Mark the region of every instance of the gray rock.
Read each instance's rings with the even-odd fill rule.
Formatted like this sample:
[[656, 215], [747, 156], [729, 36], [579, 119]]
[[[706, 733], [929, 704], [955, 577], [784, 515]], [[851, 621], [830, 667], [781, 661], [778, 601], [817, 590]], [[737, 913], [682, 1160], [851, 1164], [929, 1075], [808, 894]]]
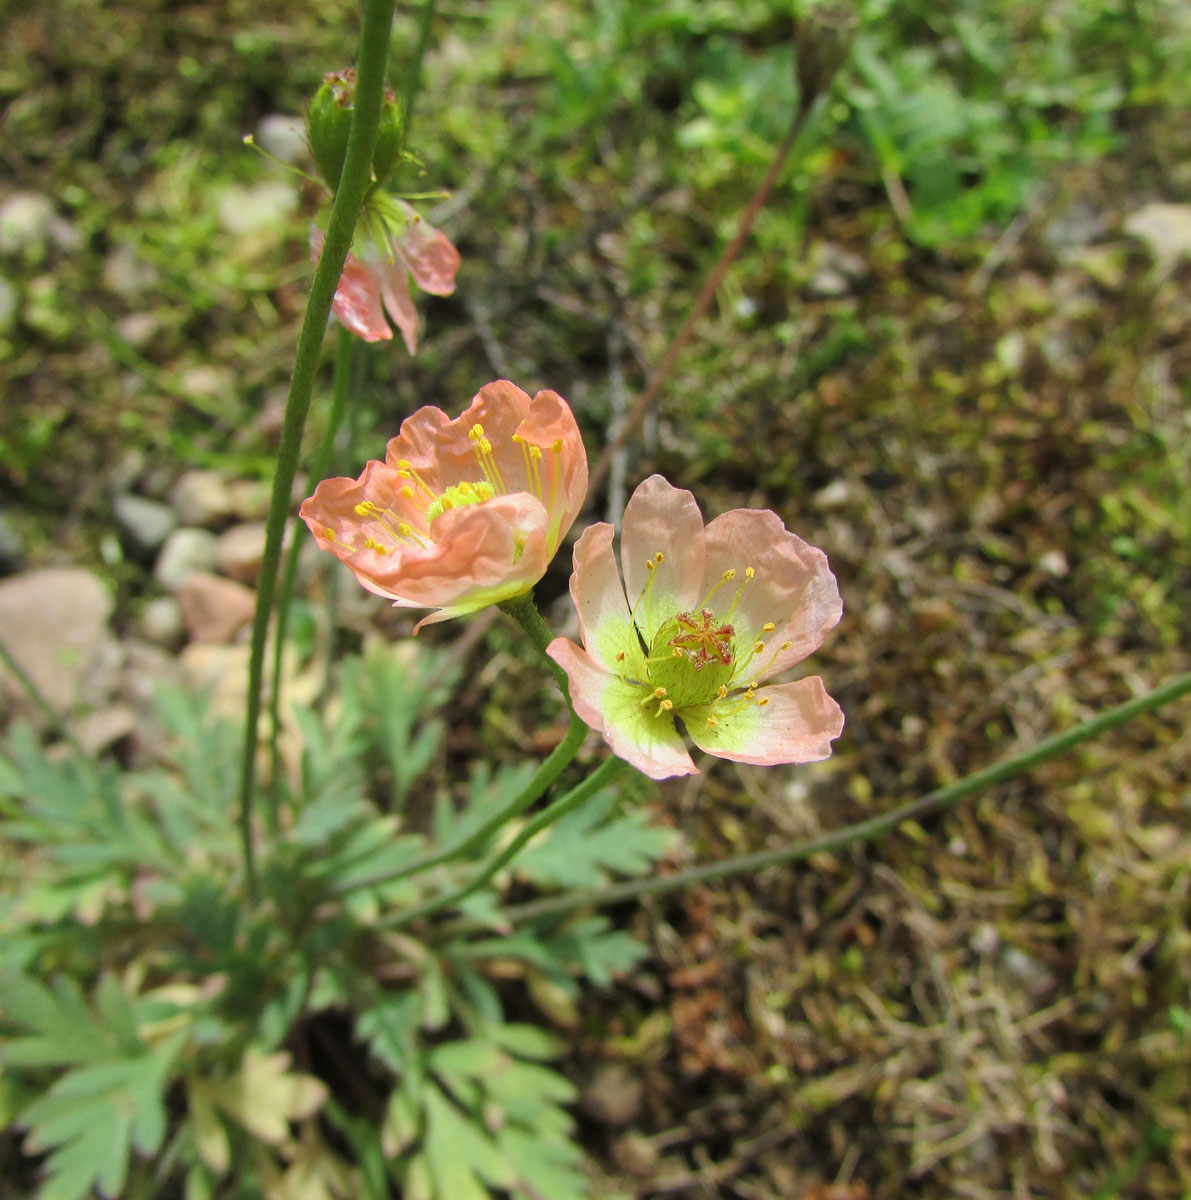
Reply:
[[284, 162], [293, 164], [309, 154], [305, 130], [305, 123], [298, 117], [282, 114], [270, 114], [262, 119], [258, 128], [257, 139], [262, 149]]
[[815, 267], [814, 273], [806, 286], [811, 297], [825, 299], [841, 297], [848, 294], [869, 276], [868, 264], [858, 255], [835, 243], [825, 242], [816, 245], [812, 251], [811, 260]]
[[116, 326], [117, 333], [134, 349], [143, 350], [153, 341], [161, 327], [161, 320], [155, 312], [143, 311], [129, 314], [120, 320]]
[[52, 203], [48, 197], [33, 193], [16, 193], [0, 204], [0, 253], [22, 256], [31, 261], [39, 260], [44, 256], [54, 214]]
[[185, 629], [179, 602], [172, 596], [161, 596], [148, 601], [140, 615], [139, 629], [146, 641], [155, 645], [172, 648], [181, 644]]
[[189, 576], [178, 590], [177, 597], [190, 642], [222, 644], [231, 642], [242, 628], [252, 620], [257, 596], [253, 590], [232, 580], [211, 574], [196, 573]]
[[228, 494], [234, 517], [238, 520], [246, 522], [261, 520], [267, 515], [270, 506], [271, 488], [269, 484], [260, 480], [243, 479], [230, 481], [227, 486]]
[[626, 1126], [634, 1122], [641, 1113], [644, 1096], [644, 1088], [640, 1076], [623, 1063], [605, 1062], [596, 1066], [580, 1091], [579, 1105], [588, 1116], [602, 1124], [613, 1128]]
[[1191, 204], [1149, 203], [1131, 214], [1124, 222], [1125, 231], [1145, 243], [1161, 272], [1168, 272], [1182, 259], [1191, 257]]
[[134, 733], [137, 727], [137, 717], [132, 708], [127, 705], [118, 703], [89, 713], [74, 726], [75, 735], [84, 750], [93, 755], [98, 754]]
[[192, 470], [181, 476], [175, 485], [171, 499], [173, 507], [183, 524], [206, 529], [223, 524], [232, 514], [232, 503], [226, 480], [220, 473], [208, 470]]
[[189, 527], [174, 529], [167, 539], [158, 558], [154, 571], [157, 582], [168, 592], [176, 592], [190, 576], [196, 573], [213, 571], [216, 565], [218, 541], [216, 535], [206, 530]]
[[[91, 572], [78, 568], [46, 568], [18, 574], [0, 582], [0, 635], [12, 656], [50, 704], [63, 716], [104, 705], [115, 689], [119, 665], [119, 650], [107, 627], [114, 603], [104, 583]], [[0, 693], [8, 710], [41, 722], [43, 716], [8, 669], [0, 664]]]
[[156, 267], [139, 258], [134, 249], [126, 244], [121, 244], [111, 251], [105, 259], [102, 274], [103, 285], [111, 292], [132, 302], [157, 285], [159, 274]]
[[[234, 526], [224, 531], [219, 538], [217, 565], [220, 573], [243, 584], [254, 586], [258, 580], [266, 541], [266, 525], [262, 522], [251, 522]], [[286, 543], [290, 540], [290, 533], [287, 525]]]
[[217, 201], [216, 210], [220, 226], [230, 234], [246, 237], [256, 237], [268, 233], [275, 234], [297, 208], [298, 200], [297, 192], [291, 184], [279, 181], [270, 181], [250, 187], [233, 185], [225, 190]]
[[8, 515], [0, 510], [0, 575], [8, 575], [19, 569], [24, 559], [24, 548], [19, 532]]
[[168, 505], [132, 493], [122, 493], [113, 499], [113, 512], [122, 542], [133, 557], [146, 561], [151, 559], [178, 525], [178, 519], [175, 513]]

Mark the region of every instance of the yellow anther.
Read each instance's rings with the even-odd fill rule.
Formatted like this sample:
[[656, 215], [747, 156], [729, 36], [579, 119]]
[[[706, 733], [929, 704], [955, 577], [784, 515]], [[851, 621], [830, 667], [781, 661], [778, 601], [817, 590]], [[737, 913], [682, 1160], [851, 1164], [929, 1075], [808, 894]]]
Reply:
[[542, 456], [541, 448], [535, 445], [530, 445], [529, 450], [530, 458], [534, 460], [540, 460]]
[[519, 434], [512, 434], [512, 440], [515, 444], [520, 445], [526, 444], [523, 436]]
[[764, 648], [764, 643], [761, 641], [757, 641], [753, 647], [753, 653], [756, 654], [760, 653]]
[[762, 631], [766, 633], [770, 633], [774, 632], [776, 627], [773, 622], [766, 622], [762, 627]]
[[745, 569], [746, 578], [750, 579], [754, 578], [756, 573], [753, 567], [750, 566]]
[[736, 576], [736, 570], [733, 568], [725, 571], [722, 576], [722, 580], [725, 582], [731, 582]]
[[721, 685], [717, 691], [716, 699], [719, 700], [726, 698], [728, 691], [727, 685]]
[[407, 537], [413, 534], [413, 527], [407, 522], [401, 522], [398, 527], [400, 534]]
[[763, 707], [769, 703], [769, 697], [762, 697], [756, 700], [758, 707]]
[[400, 494], [407, 499], [413, 499], [415, 493], [413, 488], [408, 484], [401, 487]]
[[664, 561], [664, 554], [660, 551], [654, 553], [653, 560], [655, 563], [660, 564]]
[[562, 452], [563, 443], [561, 438], [555, 440], [551, 447], [552, 451], [558, 455]]
[[470, 440], [474, 441], [478, 441], [484, 437], [484, 430], [481, 424], [477, 423], [470, 428], [468, 435]]
[[359, 503], [355, 506], [354, 511], [357, 515], [362, 517], [367, 516], [371, 513], [373, 507], [371, 502], [366, 500]]
[[399, 459], [397, 465], [398, 470], [403, 471], [409, 471], [411, 468], [411, 462], [407, 459]]
[[653, 572], [656, 568], [656, 563], [651, 559], [646, 562], [647, 571]]
[[790, 641], [786, 641], [781, 644], [780, 650], [785, 650], [791, 648], [792, 642]]
[[473, 489], [471, 483], [467, 481], [463, 481], [458, 486], [460, 493], [466, 496], [472, 494]]
[[615, 656], [615, 661], [619, 662], [623, 662], [626, 657], [625, 651], [619, 651]]
[[672, 711], [674, 706], [672, 701], [668, 699], [661, 699], [659, 703], [659, 713], [662, 711]]
[[330, 541], [335, 541], [336, 536], [333, 530], [327, 527], [323, 532], [324, 539]]
[[667, 694], [667, 688], [660, 686], [654, 689], [654, 696], [659, 699], [664, 698]]
[[707, 727], [714, 728], [718, 726], [718, 720], [713, 716], [708, 716], [706, 721]]

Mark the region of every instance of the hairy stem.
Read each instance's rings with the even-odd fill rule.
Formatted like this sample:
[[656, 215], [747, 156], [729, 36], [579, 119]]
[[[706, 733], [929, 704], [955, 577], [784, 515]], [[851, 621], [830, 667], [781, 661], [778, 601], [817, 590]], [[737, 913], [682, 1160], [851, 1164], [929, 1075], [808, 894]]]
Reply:
[[580, 907], [605, 905], [748, 873], [801, 860], [875, 838], [908, 821], [950, 808], [976, 793], [1023, 774], [1112, 729], [1191, 693], [1191, 674], [1187, 674], [1095, 716], [1066, 731], [1043, 740], [1034, 747], [1001, 760], [954, 783], [877, 816], [807, 840], [772, 849], [709, 863], [667, 876], [622, 883], [597, 890], [585, 889], [501, 909], [498, 917], [511, 923], [561, 914]]
[[809, 127], [813, 128], [820, 114], [825, 110], [828, 97], [826, 92], [818, 96], [802, 95], [787, 132], [778, 148], [766, 174], [744, 210], [735, 235], [724, 249], [705, 282], [686, 318], [669, 345], [661, 361], [648, 380], [645, 388], [622, 420], [590, 473], [589, 495], [603, 482], [615, 457], [646, 416], [672, 372], [681, 353], [693, 337], [696, 326], [708, 309], [728, 270], [739, 254], [789, 155]]
[[472, 855], [482, 847], [507, 822], [527, 809], [544, 794], [575, 757], [589, 729], [571, 708], [565, 673], [543, 653], [553, 636], [530, 594], [502, 603], [500, 607], [518, 620], [558, 679], [570, 716], [568, 730], [563, 739], [542, 764], [524, 789], [476, 831], [449, 845], [392, 870], [347, 881], [333, 890], [339, 895], [396, 881]]
[[[300, 518], [293, 517], [293, 538], [286, 553], [274, 630], [269, 703], [270, 734], [269, 739], [271, 769], [270, 812], [271, 825], [276, 830], [280, 791], [280, 763], [279, 740], [284, 647], [287, 635], [290, 611], [302, 548], [304, 526]], [[339, 326], [332, 389], [332, 403], [326, 430], [311, 464], [311, 478], [319, 480], [326, 476], [337, 435], [347, 406], [352, 359], [355, 342], [352, 334], [344, 327]]]
[[554, 823], [579, 807], [600, 789], [610, 783], [627, 764], [615, 757], [609, 757], [590, 776], [540, 812], [466, 884], [449, 893], [434, 898], [382, 921], [385, 928], [397, 928], [408, 924], [415, 920], [456, 905], [483, 887], [520, 852], [531, 839]]
[[256, 899], [257, 885], [252, 829], [252, 814], [256, 776], [256, 752], [268, 621], [271, 613], [283, 537], [303, 431], [318, 369], [322, 342], [334, 294], [371, 179], [371, 159], [378, 126], [389, 50], [394, 0], [365, 0], [352, 122], [340, 184], [333, 205], [322, 254], [314, 277], [301, 330], [287, 401], [267, 523], [267, 532], [252, 631], [238, 800], [240, 833], [249, 899]]

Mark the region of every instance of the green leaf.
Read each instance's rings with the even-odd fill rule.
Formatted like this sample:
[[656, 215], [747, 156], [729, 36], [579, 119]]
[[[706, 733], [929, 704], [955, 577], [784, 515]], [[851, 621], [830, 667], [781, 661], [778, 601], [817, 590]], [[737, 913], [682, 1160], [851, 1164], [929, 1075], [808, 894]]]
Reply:
[[32, 1036], [12, 1038], [0, 1050], [0, 1056], [9, 1066], [61, 1066], [98, 1062], [111, 1058], [116, 1052], [115, 1040], [93, 1017], [75, 982], [64, 978], [56, 981], [53, 990], [38, 981], [17, 973], [0, 974], [0, 1012], [12, 1023], [33, 1031]]
[[571, 1142], [541, 1136], [540, 1131], [523, 1129], [510, 1124], [497, 1132], [496, 1138], [508, 1159], [515, 1164], [520, 1192], [536, 1200], [587, 1200], [589, 1193], [586, 1179], [578, 1168], [582, 1158], [581, 1152]]
[[46, 1094], [26, 1107], [20, 1121], [30, 1129], [25, 1148], [33, 1152], [52, 1150], [47, 1165], [48, 1181], [40, 1196], [60, 1200], [77, 1200], [91, 1194], [93, 1186], [112, 1198], [122, 1190], [132, 1149], [149, 1156], [157, 1151], [164, 1138], [167, 1121], [163, 1100], [168, 1078], [186, 1036], [182, 1033], [151, 1054], [82, 1066], [63, 1075]]
[[436, 1088], [428, 1087], [424, 1096], [427, 1124], [424, 1152], [440, 1200], [465, 1200], [469, 1197], [487, 1200], [487, 1190], [479, 1185], [480, 1180], [492, 1187], [507, 1188], [515, 1182], [515, 1170], [488, 1134], [471, 1119], [465, 1116]]
[[601, 916], [591, 916], [550, 937], [546, 943], [551, 951], [561, 961], [576, 967], [598, 986], [607, 986], [616, 974], [631, 971], [648, 953], [645, 947], [628, 933], [610, 929], [608, 918]]
[[579, 888], [599, 886], [611, 874], [638, 875], [646, 873], [655, 861], [665, 854], [673, 840], [672, 831], [650, 827], [644, 813], [637, 811], [618, 816], [611, 815], [619, 799], [617, 789], [605, 789], [583, 806], [559, 821], [520, 855], [515, 868], [535, 883]]

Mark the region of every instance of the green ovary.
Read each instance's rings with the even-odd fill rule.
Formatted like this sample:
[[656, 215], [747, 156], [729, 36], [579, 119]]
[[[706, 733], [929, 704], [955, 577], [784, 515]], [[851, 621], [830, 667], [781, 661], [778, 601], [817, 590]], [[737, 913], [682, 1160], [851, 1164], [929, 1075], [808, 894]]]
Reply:
[[716, 699], [721, 689], [730, 685], [735, 668], [734, 628], [730, 625], [718, 624], [712, 612], [704, 610], [699, 614], [679, 613], [662, 625], [650, 646], [648, 668], [650, 681], [655, 688], [665, 688], [665, 695], [676, 709], [707, 705]]
[[428, 524], [444, 512], [471, 504], [479, 503], [493, 498], [495, 490], [491, 484], [485, 481], [465, 482], [447, 487], [430, 505], [426, 513], [426, 519]]

